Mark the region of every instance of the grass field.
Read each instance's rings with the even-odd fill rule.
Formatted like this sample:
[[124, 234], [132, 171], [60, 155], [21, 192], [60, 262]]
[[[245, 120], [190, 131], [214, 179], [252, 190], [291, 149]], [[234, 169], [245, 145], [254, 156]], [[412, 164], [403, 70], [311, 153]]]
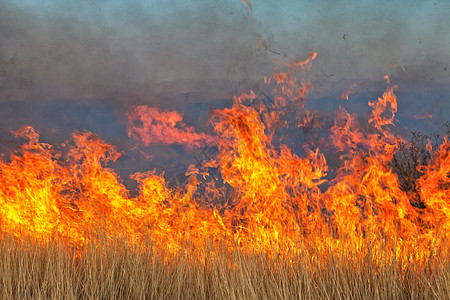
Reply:
[[173, 255], [166, 249], [153, 247], [150, 243], [138, 247], [131, 247], [119, 240], [104, 239], [95, 245], [91, 243], [82, 250], [73, 251], [55, 241], [44, 243], [31, 240], [18, 240], [10, 236], [2, 236], [0, 247], [0, 299], [7, 299], [447, 299], [450, 294], [450, 256], [428, 257], [422, 264], [414, 260], [400, 261], [392, 251], [373, 251], [369, 248], [363, 252], [351, 251], [351, 244], [344, 247], [341, 255], [331, 251], [306, 251], [282, 257], [276, 254], [244, 253], [237, 248], [231, 251], [207, 242], [201, 254], [187, 247]]

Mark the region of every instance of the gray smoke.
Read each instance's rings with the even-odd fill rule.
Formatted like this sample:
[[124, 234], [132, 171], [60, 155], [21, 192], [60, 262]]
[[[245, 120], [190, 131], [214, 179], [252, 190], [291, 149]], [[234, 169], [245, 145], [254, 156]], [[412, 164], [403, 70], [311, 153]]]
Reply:
[[[194, 151], [187, 155], [181, 147], [154, 145], [134, 151], [135, 141], [129, 139], [126, 133], [125, 113], [132, 105], [143, 104], [183, 112], [186, 125], [195, 127], [201, 132], [212, 131], [207, 125], [209, 108], [231, 106], [231, 97], [250, 90], [265, 90], [262, 79], [285, 61], [306, 59], [309, 50], [319, 53], [308, 75], [313, 87], [310, 103], [323, 112], [330, 113], [342, 103], [351, 111], [367, 115], [367, 101], [376, 99], [386, 87], [383, 75], [390, 73], [391, 81], [399, 86], [398, 130], [424, 130], [428, 133], [437, 131], [450, 114], [449, 88], [450, 84], [450, 1], [353, 1], [349, 0], [319, 1], [246, 1], [252, 8], [239, 0], [217, 1], [196, 0], [150, 1], [140, 0], [82, 0], [74, 1], [0, 0], [0, 156], [18, 143], [9, 132], [23, 125], [31, 125], [41, 132], [42, 140], [57, 145], [68, 139], [74, 130], [94, 131], [124, 154], [117, 168], [126, 181], [127, 174], [150, 169], [165, 170], [167, 176], [184, 172], [199, 154]], [[355, 82], [355, 88], [349, 102], [336, 100]], [[422, 117], [432, 113], [433, 119], [413, 119], [414, 114]], [[147, 153], [153, 156], [153, 160], [145, 159]]]
[[80, 99], [104, 99], [153, 103], [184, 93], [207, 99], [231, 97], [234, 93], [252, 88], [277, 65], [273, 60], [304, 59], [308, 51], [313, 50], [319, 52], [311, 73], [311, 82], [322, 95], [339, 94], [354, 82], [359, 90], [377, 89], [383, 75], [390, 72], [394, 82], [406, 89], [444, 88], [450, 81], [450, 20], [450, 2], [446, 1], [299, 1], [251, 1], [253, 10], [249, 12], [240, 0], [226, 1], [132, 1], [24, 1], [0, 0], [0, 101]]

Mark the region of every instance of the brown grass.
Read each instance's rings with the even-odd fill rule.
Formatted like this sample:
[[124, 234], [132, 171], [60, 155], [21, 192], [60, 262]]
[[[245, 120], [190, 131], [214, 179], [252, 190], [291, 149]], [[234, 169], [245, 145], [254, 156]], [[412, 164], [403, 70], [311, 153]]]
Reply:
[[346, 254], [323, 254], [303, 252], [283, 258], [273, 253], [270, 257], [261, 253], [244, 253], [236, 248], [231, 252], [207, 242], [202, 254], [193, 255], [186, 248], [174, 255], [163, 249], [154, 247], [149, 243], [138, 248], [134, 248], [119, 240], [104, 240], [96, 246], [91, 244], [84, 249], [82, 254], [69, 250], [55, 241], [44, 243], [30, 239], [20, 241], [5, 235], [0, 241], [0, 299], [7, 299], [447, 299], [450, 294], [450, 259], [427, 258], [426, 264], [418, 264], [413, 260], [401, 263], [388, 253], [356, 253], [350, 250], [341, 252]]

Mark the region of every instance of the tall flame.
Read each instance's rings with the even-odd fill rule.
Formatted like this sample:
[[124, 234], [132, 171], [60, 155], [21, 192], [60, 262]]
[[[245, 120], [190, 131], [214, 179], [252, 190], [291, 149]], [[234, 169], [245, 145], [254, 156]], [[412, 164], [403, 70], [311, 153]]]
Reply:
[[[248, 251], [260, 250], [269, 253], [287, 253], [305, 247], [327, 251], [340, 251], [339, 244], [348, 240], [360, 250], [368, 240], [375, 247], [390, 247], [394, 250], [405, 249], [421, 258], [429, 254], [433, 246], [447, 242], [450, 232], [450, 143], [446, 138], [435, 152], [430, 164], [422, 169], [423, 175], [417, 182], [417, 189], [427, 208], [419, 209], [400, 187], [398, 178], [389, 165], [401, 139], [391, 131], [397, 109], [396, 89], [386, 75], [388, 87], [381, 97], [368, 104], [373, 110], [366, 127], [355, 117], [340, 107], [330, 131], [332, 144], [342, 155], [342, 166], [335, 170], [336, 177], [326, 181], [328, 167], [324, 156], [317, 147], [305, 148], [305, 155], [297, 154], [285, 144], [273, 141], [278, 128], [290, 124], [281, 118], [289, 103], [296, 108], [296, 112], [308, 116], [310, 112], [304, 109], [306, 92], [310, 85], [306, 80], [299, 85], [296, 77], [288, 72], [279, 72], [265, 82], [273, 87], [275, 111], [259, 106], [244, 105], [249, 99], [253, 104], [258, 96], [253, 92], [234, 98], [233, 107], [216, 110], [211, 120], [217, 137], [196, 133], [193, 128], [183, 125], [181, 115], [174, 111], [168, 112], [145, 106], [134, 107], [128, 115], [130, 122], [129, 134], [145, 142], [178, 143], [194, 146], [216, 144], [219, 153], [201, 166], [191, 166], [188, 171], [189, 181], [185, 187], [169, 188], [163, 176], [153, 171], [133, 174], [140, 186], [139, 194], [133, 198], [113, 170], [106, 167], [107, 163], [119, 159], [120, 153], [91, 132], [73, 132], [73, 142], [67, 151], [56, 152], [51, 145], [39, 142], [39, 136], [32, 127], [23, 127], [14, 134], [26, 140], [21, 148], [12, 154], [9, 161], [0, 160], [0, 229], [21, 238], [30, 233], [46, 241], [56, 237], [78, 247], [98, 238], [100, 230], [110, 236], [118, 236], [132, 243], [139, 243], [150, 237], [156, 244], [167, 245], [171, 251], [179, 251], [187, 241], [201, 252], [204, 239], [209, 237], [232, 248], [237, 245]], [[306, 68], [318, 54], [311, 53], [308, 59], [288, 66]], [[219, 170], [220, 179], [205, 180], [212, 170]]]

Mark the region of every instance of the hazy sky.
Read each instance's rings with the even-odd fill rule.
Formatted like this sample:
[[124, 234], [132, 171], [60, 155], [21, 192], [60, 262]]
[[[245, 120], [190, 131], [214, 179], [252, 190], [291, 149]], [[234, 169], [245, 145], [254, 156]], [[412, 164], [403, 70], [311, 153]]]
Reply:
[[22, 1], [0, 0], [0, 101], [28, 100], [89, 99], [109, 99], [119, 101], [137, 101], [152, 102], [160, 94], [174, 95], [191, 92], [213, 98], [230, 97], [237, 87], [250, 86], [270, 73], [276, 65], [275, 60], [304, 59], [308, 51], [317, 51], [318, 55], [311, 72], [311, 80], [316, 89], [328, 94], [357, 82], [356, 90], [368, 90], [381, 81], [384, 74], [391, 73], [393, 82], [399, 84], [401, 89], [421, 89], [448, 88], [450, 80], [450, 1], [354, 1], [350, 0], [318, 1], [251, 1], [252, 11], [239, 0], [217, 1], [194, 0], [154, 1], [119, 0], [37, 1]]

